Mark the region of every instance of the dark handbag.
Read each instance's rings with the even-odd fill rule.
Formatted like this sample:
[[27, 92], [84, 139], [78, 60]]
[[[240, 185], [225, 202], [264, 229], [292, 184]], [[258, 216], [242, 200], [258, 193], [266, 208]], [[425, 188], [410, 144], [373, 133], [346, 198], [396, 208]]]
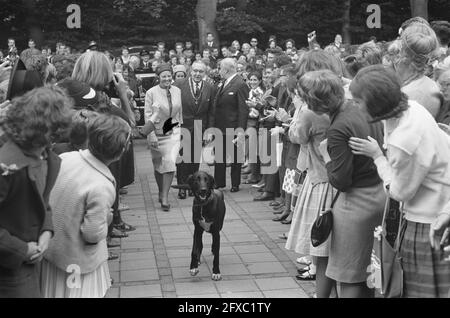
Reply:
[[402, 297], [403, 293], [403, 270], [401, 264], [401, 259], [399, 256], [400, 234], [402, 227], [402, 214], [400, 211], [399, 223], [397, 233], [393, 247], [389, 241], [388, 232], [386, 228], [387, 216], [390, 211], [390, 207], [397, 202], [388, 197], [386, 203], [381, 226], [376, 228], [374, 234], [374, 243], [372, 253], [370, 269], [371, 274], [368, 280], [368, 285], [378, 290], [381, 295], [386, 298], [395, 298]]
[[319, 210], [319, 214], [312, 227], [311, 232], [311, 243], [313, 247], [317, 247], [324, 243], [328, 238], [332, 230], [333, 226], [333, 219], [332, 210], [337, 199], [340, 193], [339, 190], [336, 194], [333, 200], [329, 209], [326, 209], [326, 203], [330, 185], [327, 183], [327, 187], [321, 210]]

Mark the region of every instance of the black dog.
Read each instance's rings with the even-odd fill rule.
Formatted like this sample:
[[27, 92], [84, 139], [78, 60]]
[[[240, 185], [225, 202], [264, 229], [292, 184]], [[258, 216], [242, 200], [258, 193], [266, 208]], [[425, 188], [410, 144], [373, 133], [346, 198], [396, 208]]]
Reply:
[[192, 220], [195, 227], [193, 239], [193, 246], [191, 256], [190, 272], [192, 276], [197, 275], [199, 271], [198, 267], [203, 247], [202, 236], [204, 231], [212, 234], [212, 252], [214, 256], [213, 265], [213, 270], [212, 279], [217, 281], [221, 279], [221, 275], [219, 267], [220, 234], [223, 224], [226, 210], [223, 193], [219, 190], [215, 190], [215, 185], [214, 178], [205, 172], [200, 171], [188, 177], [187, 185], [177, 186], [173, 186], [173, 188], [182, 189], [188, 189], [192, 190], [194, 194], [193, 209], [193, 215]]

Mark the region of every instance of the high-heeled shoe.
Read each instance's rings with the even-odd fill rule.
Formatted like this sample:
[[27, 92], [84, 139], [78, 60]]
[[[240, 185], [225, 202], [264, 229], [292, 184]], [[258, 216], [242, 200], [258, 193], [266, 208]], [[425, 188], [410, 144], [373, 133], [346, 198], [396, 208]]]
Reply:
[[292, 219], [286, 219], [282, 221], [281, 220], [281, 224], [290, 225], [292, 223]]
[[290, 215], [290, 211], [288, 212], [285, 211], [284, 213], [279, 216], [273, 219], [272, 220], [276, 222], [282, 222], [286, 220], [289, 216]]

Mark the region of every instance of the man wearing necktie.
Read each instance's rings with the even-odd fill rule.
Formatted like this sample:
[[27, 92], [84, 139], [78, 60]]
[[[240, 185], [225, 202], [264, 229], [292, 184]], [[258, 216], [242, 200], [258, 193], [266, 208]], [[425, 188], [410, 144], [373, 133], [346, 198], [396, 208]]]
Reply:
[[211, 51], [214, 48], [218, 48], [219, 46], [212, 33], [207, 33], [206, 43], [205, 41], [204, 46], [205, 48], [209, 48]]
[[[215, 181], [217, 188], [224, 188], [226, 185], [226, 167], [227, 157], [231, 157], [231, 181], [232, 183], [231, 192], [238, 192], [241, 180], [241, 169], [242, 163], [238, 163], [237, 155], [238, 151], [236, 145], [245, 141], [245, 133], [227, 135], [227, 128], [234, 130], [241, 128], [245, 131], [247, 126], [247, 122], [249, 111], [246, 101], [249, 95], [249, 87], [237, 73], [237, 64], [234, 58], [226, 58], [221, 61], [219, 74], [224, 81], [216, 97], [216, 114], [215, 126], [222, 131], [223, 137], [223, 162], [215, 164]], [[234, 147], [234, 156], [230, 153], [227, 154], [227, 141], [233, 140], [237, 141], [234, 146], [228, 145]]]
[[[214, 102], [215, 92], [215, 88], [204, 80], [206, 73], [207, 67], [202, 61], [195, 61], [192, 66], [189, 78], [179, 82], [175, 82], [174, 85], [180, 88], [181, 92], [183, 119], [182, 127], [189, 131], [190, 137], [183, 135], [180, 154], [183, 159], [183, 152], [187, 157], [185, 147], [190, 147], [190, 160], [183, 161], [177, 165], [177, 179], [178, 185], [185, 185], [189, 175], [193, 174], [199, 170], [199, 164], [201, 156], [201, 147], [203, 139], [203, 134], [206, 129], [214, 126], [215, 114]], [[186, 190], [179, 190], [178, 198], [182, 199], [186, 198]], [[211, 141], [212, 136], [205, 136], [205, 141]], [[193, 146], [197, 143], [197, 147]]]
[[150, 54], [147, 50], [143, 50], [140, 52], [141, 60], [141, 61], [139, 69], [145, 70], [149, 70], [151, 67], [150, 58]]

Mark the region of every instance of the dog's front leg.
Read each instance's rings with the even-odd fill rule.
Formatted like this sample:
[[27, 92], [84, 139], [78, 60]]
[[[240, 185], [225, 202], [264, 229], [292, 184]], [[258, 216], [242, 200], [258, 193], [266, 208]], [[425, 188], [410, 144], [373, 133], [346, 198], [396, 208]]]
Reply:
[[214, 256], [213, 265], [213, 270], [212, 279], [216, 281], [221, 280], [221, 275], [219, 267], [219, 262], [220, 242], [220, 232], [215, 230], [212, 234], [213, 241], [212, 244], [212, 252]]
[[203, 247], [202, 238], [203, 232], [204, 230], [197, 224], [199, 223], [195, 223], [195, 226], [193, 238], [193, 246], [191, 254], [191, 259], [190, 270], [191, 276], [194, 276], [198, 274], [199, 270], [198, 268]]

